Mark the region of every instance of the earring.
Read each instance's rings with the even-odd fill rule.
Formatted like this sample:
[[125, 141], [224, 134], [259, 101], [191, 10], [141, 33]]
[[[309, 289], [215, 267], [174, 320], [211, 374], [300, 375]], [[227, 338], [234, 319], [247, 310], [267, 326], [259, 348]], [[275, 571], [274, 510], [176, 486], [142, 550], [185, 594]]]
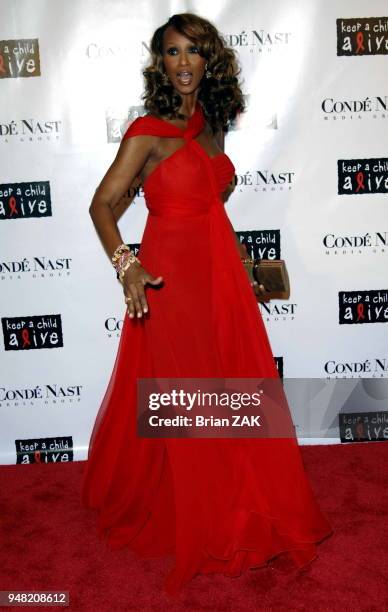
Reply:
[[208, 64], [206, 62], [205, 69], [206, 73], [205, 71], [206, 78], [210, 78], [212, 75], [211, 71], [206, 68], [208, 68]]
[[169, 78], [166, 72], [163, 72], [162, 75], [163, 84], [167, 85], [169, 82]]

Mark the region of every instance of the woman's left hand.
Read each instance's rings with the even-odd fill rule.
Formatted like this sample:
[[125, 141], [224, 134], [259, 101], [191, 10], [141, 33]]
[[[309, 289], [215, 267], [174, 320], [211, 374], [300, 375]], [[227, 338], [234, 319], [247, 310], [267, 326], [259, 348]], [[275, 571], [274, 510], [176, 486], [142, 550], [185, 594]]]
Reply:
[[264, 285], [258, 283], [255, 279], [253, 275], [253, 263], [248, 262], [243, 264], [246, 270], [252, 287], [256, 296], [258, 302], [269, 302], [270, 300]]

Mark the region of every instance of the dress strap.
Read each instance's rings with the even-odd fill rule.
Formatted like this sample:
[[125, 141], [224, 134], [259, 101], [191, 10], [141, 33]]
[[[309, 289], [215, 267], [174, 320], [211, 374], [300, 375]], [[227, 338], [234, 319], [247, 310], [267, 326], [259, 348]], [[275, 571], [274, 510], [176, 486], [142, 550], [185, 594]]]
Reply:
[[202, 107], [198, 101], [197, 101], [195, 110], [193, 114], [188, 120], [186, 128], [182, 129], [167, 121], [151, 115], [146, 115], [136, 118], [130, 125], [123, 136], [123, 140], [130, 137], [140, 135], [153, 135], [163, 137], [168, 137], [183, 138], [188, 141], [194, 138], [203, 130], [205, 123]]
[[183, 136], [186, 140], [190, 140], [198, 135], [203, 129], [205, 125], [205, 120], [201, 104], [197, 101], [194, 113], [189, 119], [185, 130], [179, 130], [183, 132]]

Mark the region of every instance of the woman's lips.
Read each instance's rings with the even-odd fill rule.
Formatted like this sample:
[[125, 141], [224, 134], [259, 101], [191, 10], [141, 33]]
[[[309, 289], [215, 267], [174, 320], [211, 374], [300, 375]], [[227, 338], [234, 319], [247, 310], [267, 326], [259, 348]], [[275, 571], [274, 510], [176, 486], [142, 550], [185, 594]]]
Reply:
[[182, 71], [178, 73], [177, 74], [177, 80], [183, 85], [188, 85], [192, 82], [193, 74], [187, 71]]

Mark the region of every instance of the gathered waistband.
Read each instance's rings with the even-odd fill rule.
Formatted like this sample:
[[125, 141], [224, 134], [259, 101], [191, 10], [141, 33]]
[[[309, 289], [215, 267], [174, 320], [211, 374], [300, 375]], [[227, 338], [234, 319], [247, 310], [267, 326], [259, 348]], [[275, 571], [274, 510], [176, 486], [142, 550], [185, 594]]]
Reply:
[[145, 201], [150, 215], [155, 216], [164, 216], [189, 217], [209, 214], [214, 204], [212, 199], [207, 200], [191, 198], [184, 199], [184, 198], [175, 199], [158, 197], [154, 204], [151, 200]]

